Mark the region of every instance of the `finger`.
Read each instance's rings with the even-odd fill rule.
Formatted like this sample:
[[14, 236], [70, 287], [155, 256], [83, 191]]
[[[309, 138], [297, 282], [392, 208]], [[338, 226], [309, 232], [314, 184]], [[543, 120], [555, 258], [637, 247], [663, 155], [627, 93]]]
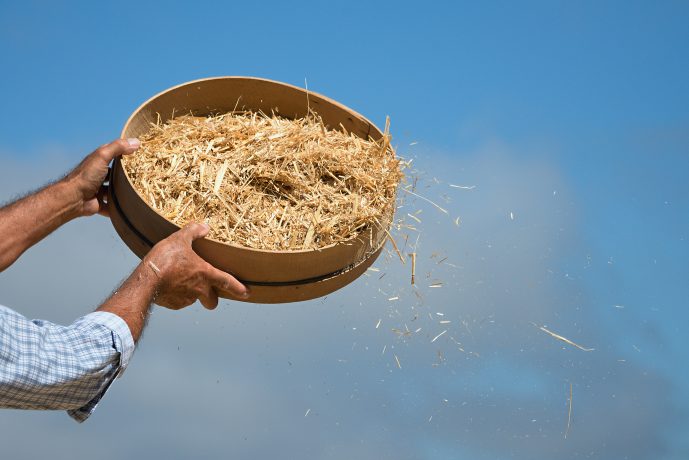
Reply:
[[249, 289], [230, 274], [217, 269], [209, 264], [207, 264], [207, 268], [204, 270], [204, 274], [212, 286], [224, 291], [228, 292], [238, 298], [245, 299], [249, 297]]
[[209, 285], [206, 285], [205, 292], [198, 297], [200, 301], [205, 308], [212, 310], [216, 308], [218, 304], [218, 297], [217, 293], [213, 287]]
[[173, 306], [173, 302], [172, 302], [168, 299], [164, 297], [159, 297], [154, 300], [154, 303], [162, 307], [174, 310]]
[[96, 197], [93, 198], [84, 202], [82, 207], [81, 214], [83, 216], [90, 216], [95, 214], [99, 212], [100, 205]]
[[118, 139], [108, 144], [106, 144], [98, 148], [95, 153], [109, 163], [114, 158], [123, 155], [130, 154], [137, 150], [140, 146], [140, 141], [135, 138], [131, 138], [127, 139]]
[[99, 190], [96, 197], [99, 207], [98, 214], [102, 215], [109, 218], [109, 210], [107, 198], [108, 194], [108, 185], [102, 185]]
[[208, 234], [209, 230], [209, 226], [204, 223], [200, 223], [192, 222], [183, 227], [182, 229], [177, 232], [184, 240], [190, 244], [197, 239], [202, 238]]

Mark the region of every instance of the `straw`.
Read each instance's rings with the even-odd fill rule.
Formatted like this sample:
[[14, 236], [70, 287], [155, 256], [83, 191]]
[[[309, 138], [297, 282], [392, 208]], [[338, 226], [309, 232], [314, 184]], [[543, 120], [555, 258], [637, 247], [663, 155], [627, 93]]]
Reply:
[[388, 128], [380, 140], [363, 139], [346, 132], [327, 129], [317, 114], [295, 120], [254, 112], [237, 112], [203, 117], [185, 115], [151, 125], [150, 131], [141, 137], [141, 149], [134, 155], [123, 158], [122, 163], [133, 185], [148, 205], [180, 227], [191, 221], [206, 221], [210, 226], [209, 236], [219, 241], [257, 249], [276, 250], [317, 249], [351, 240], [373, 226], [387, 227], [394, 210], [397, 187], [402, 178], [401, 163], [391, 146]]
[[567, 423], [566, 430], [564, 436], [565, 440], [566, 439], [569, 432], [571, 423], [572, 407], [572, 403], [573, 389], [571, 381], [570, 384], [569, 399], [568, 403], [569, 403]]

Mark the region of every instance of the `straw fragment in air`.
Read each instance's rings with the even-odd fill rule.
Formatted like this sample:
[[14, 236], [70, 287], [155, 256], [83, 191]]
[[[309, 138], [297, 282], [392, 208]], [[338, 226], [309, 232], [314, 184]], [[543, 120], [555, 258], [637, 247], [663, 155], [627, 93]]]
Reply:
[[594, 348], [590, 348], [584, 347], [556, 333], [551, 331], [544, 326], [539, 326], [534, 323], [531, 323], [542, 331], [546, 333], [554, 338], [570, 345], [581, 350], [586, 352], [590, 352], [595, 350]]

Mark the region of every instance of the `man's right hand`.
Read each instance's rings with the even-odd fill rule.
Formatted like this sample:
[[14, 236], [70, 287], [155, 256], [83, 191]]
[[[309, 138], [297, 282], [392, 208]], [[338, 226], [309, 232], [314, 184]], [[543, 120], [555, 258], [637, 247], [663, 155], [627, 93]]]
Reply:
[[157, 294], [153, 301], [161, 306], [177, 310], [192, 304], [198, 299], [207, 309], [214, 309], [218, 303], [218, 289], [228, 292], [239, 298], [247, 299], [249, 290], [232, 276], [214, 267], [197, 255], [192, 248], [192, 242], [207, 235], [209, 228], [207, 224], [191, 223], [172, 235], [156, 244], [143, 260], [144, 269], [152, 270], [159, 279], [157, 286]]

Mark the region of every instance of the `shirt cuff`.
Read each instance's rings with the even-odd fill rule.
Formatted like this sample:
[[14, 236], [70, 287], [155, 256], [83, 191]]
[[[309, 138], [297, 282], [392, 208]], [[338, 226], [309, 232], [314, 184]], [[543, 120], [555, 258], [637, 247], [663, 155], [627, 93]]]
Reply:
[[121, 376], [128, 364], [135, 350], [135, 344], [129, 327], [123, 319], [117, 315], [109, 312], [98, 311], [85, 315], [82, 319], [93, 323], [102, 325], [111, 330], [114, 334], [116, 348], [120, 353], [120, 370], [117, 376]]

